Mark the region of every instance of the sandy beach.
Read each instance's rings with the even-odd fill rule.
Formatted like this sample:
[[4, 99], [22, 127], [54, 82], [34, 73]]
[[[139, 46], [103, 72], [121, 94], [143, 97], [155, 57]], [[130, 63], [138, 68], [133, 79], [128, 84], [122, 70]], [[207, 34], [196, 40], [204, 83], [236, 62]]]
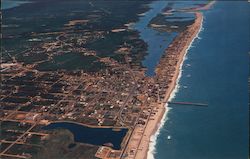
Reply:
[[[168, 101], [172, 93], [176, 86], [177, 81], [181, 68], [184, 58], [192, 42], [196, 37], [198, 34], [202, 24], [203, 17], [201, 13], [197, 12], [196, 14], [196, 18], [195, 22], [189, 29], [192, 34], [190, 38], [187, 39], [186, 45], [184, 45], [180, 54], [177, 65], [175, 66], [175, 70], [174, 74], [172, 78], [172, 82], [169, 84], [169, 88], [167, 89], [164, 101], [159, 106], [159, 113], [155, 115], [155, 120], [147, 125], [147, 127], [154, 127], [153, 131], [147, 128], [145, 134], [151, 134], [147, 136], [149, 136], [149, 141], [150, 139], [150, 137], [155, 134], [159, 127], [159, 123], [160, 123], [162, 118], [165, 113], [165, 109], [169, 109], [164, 107], [166, 106], [165, 105]], [[146, 159], [149, 145], [149, 142], [144, 145], [148, 144], [146, 145], [147, 149], [146, 153], [143, 153], [141, 154], [145, 156], [138, 156], [138, 159], [141, 158], [142, 158]]]
[[[173, 73], [172, 74], [171, 82], [170, 83], [166, 83], [168, 87], [166, 90], [164, 100], [158, 103], [155, 103], [146, 122], [145, 127], [142, 127], [136, 126], [128, 145], [126, 151], [126, 152], [131, 155], [126, 156], [126, 158], [137, 159], [146, 159], [148, 156], [149, 146], [151, 141], [150, 139], [157, 131], [165, 114], [168, 109], [165, 105], [168, 101], [172, 93], [176, 86], [177, 81], [183, 61], [188, 49], [193, 41], [197, 36], [201, 28], [203, 18], [202, 13], [197, 12], [196, 15], [196, 19], [194, 23], [183, 33], [178, 36], [173, 42], [173, 48], [176, 42], [177, 44], [178, 42], [181, 37], [182, 41], [180, 51], [174, 53], [177, 55], [176, 64], [175, 66], [171, 66], [175, 68]], [[159, 74], [159, 76], [163, 76], [160, 74], [165, 74], [160, 71], [156, 69], [156, 74]], [[162, 58], [160, 64], [158, 65], [161, 65], [161, 63], [166, 62], [167, 58]], [[168, 49], [165, 51], [167, 55], [168, 53]], [[164, 64], [163, 66], [160, 67], [164, 67]]]
[[211, 0], [211, 1], [206, 4], [207, 5], [201, 6], [200, 6], [192, 8], [181, 9], [178, 11], [189, 12], [196, 11], [209, 10], [216, 2], [216, 0]]
[[152, 103], [152, 109], [149, 113], [149, 116], [144, 126], [137, 126], [135, 127], [127, 146], [124, 151], [128, 154], [125, 158], [130, 159], [149, 159], [153, 158], [154, 148], [159, 131], [159, 129], [164, 123], [167, 117], [167, 113], [169, 109], [166, 105], [169, 100], [171, 100], [171, 96], [173, 96], [178, 83], [178, 79], [180, 78], [180, 73], [183, 62], [186, 55], [191, 45], [201, 30], [203, 21], [203, 14], [198, 11], [204, 10], [208, 10], [213, 6], [216, 1], [214, 0], [201, 7], [193, 8], [184, 12], [194, 13], [196, 17], [195, 22], [191, 25], [183, 32], [178, 35], [169, 46], [165, 51], [165, 55], [160, 61], [155, 71], [157, 78], [164, 82], [166, 89], [164, 94], [164, 98], [157, 103]]

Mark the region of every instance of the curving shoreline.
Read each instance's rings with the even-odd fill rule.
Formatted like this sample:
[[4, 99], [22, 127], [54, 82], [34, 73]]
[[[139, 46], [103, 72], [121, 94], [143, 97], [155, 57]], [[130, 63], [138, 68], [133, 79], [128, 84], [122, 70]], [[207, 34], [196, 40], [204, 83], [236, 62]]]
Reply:
[[156, 139], [159, 133], [160, 129], [163, 125], [167, 117], [168, 107], [166, 107], [166, 104], [171, 98], [175, 92], [179, 77], [180, 77], [181, 73], [180, 71], [186, 54], [192, 43], [197, 36], [201, 29], [203, 18], [202, 13], [198, 12], [194, 12], [196, 16], [195, 22], [191, 25], [183, 32], [178, 35], [169, 46], [166, 50], [157, 67], [155, 71], [157, 73], [154, 77], [155, 84], [158, 89], [158, 103], [152, 103], [152, 108], [149, 113], [146, 121], [144, 126], [135, 126], [132, 136], [129, 140], [125, 150], [126, 154], [129, 154], [124, 158], [131, 159], [146, 159], [149, 157], [153, 158], [153, 153], [155, 146]]
[[[166, 53], [174, 50], [169, 49], [172, 47], [176, 47], [175, 44], [179, 42], [176, 41], [182, 41], [180, 42], [186, 41], [186, 44], [180, 49], [182, 50], [177, 51], [179, 55], [176, 59], [178, 60], [177, 65], [176, 63], [174, 74], [170, 80], [171, 81], [165, 95], [164, 101], [165, 105], [165, 109], [161, 112], [160, 117], [158, 121], [160, 124], [155, 124], [155, 128], [150, 137], [149, 142], [147, 146], [147, 152], [148, 153], [143, 156], [139, 156], [144, 158], [145, 159], [154, 159], [154, 155], [156, 147], [156, 141], [162, 127], [167, 119], [168, 110], [169, 108], [167, 107], [168, 103], [167, 102], [171, 101], [174, 97], [178, 90], [179, 85], [178, 85], [180, 77], [181, 77], [182, 70], [182, 66], [185, 60], [185, 56], [188, 52], [193, 43], [196, 38], [199, 38], [198, 35], [202, 30], [203, 20], [203, 14], [198, 11], [206, 10], [210, 9], [215, 3], [217, 1], [213, 0], [212, 0], [204, 6], [190, 9], [189, 10], [185, 10], [185, 12], [194, 12], [196, 16], [195, 22], [184, 32], [184, 35], [186, 31], [187, 32], [191, 33], [191, 37], [190, 35], [186, 40], [182, 32], [179, 36], [175, 38], [171, 45], [166, 49], [165, 53], [166, 57], [163, 57], [160, 62], [158, 66], [165, 66], [163, 63], [164, 62], [168, 63], [168, 59], [166, 58], [168, 54]], [[158, 67], [157, 66], [156, 71], [159, 75], [160, 70], [164, 70], [164, 67], [162, 68]]]
[[179, 56], [178, 62], [175, 68], [176, 70], [169, 88], [168, 89], [164, 100], [166, 104], [165, 105], [166, 109], [163, 113], [162, 111], [163, 116], [161, 120], [159, 122], [161, 123], [159, 127], [158, 126], [156, 127], [154, 132], [152, 133], [148, 149], [148, 152], [144, 159], [154, 159], [155, 147], [157, 138], [160, 132], [160, 131], [164, 124], [167, 119], [167, 116], [169, 108], [166, 106], [168, 105], [167, 102], [172, 100], [175, 96], [175, 95], [178, 91], [178, 89], [179, 85], [178, 85], [180, 77], [181, 77], [182, 69], [183, 62], [185, 61], [185, 56], [192, 45], [192, 44], [197, 37], [198, 39], [198, 35], [202, 29], [203, 17], [201, 13], [196, 13], [196, 25], [200, 27], [194, 31], [193, 35], [188, 42], [183, 48], [183, 49], [180, 53], [180, 58]]
[[212, 1], [205, 6], [191, 9], [193, 10], [184, 11], [186, 12], [195, 13], [195, 19], [193, 24], [192, 24], [184, 31], [177, 36], [168, 47], [159, 62], [155, 70], [154, 82], [158, 91], [158, 103], [152, 103], [152, 108], [149, 113], [149, 116], [146, 121], [145, 126], [140, 127], [140, 126], [135, 127], [131, 138], [129, 139], [128, 144], [124, 151], [128, 154], [125, 158], [130, 159], [154, 159], [154, 155], [155, 151], [156, 141], [162, 127], [167, 119], [167, 115], [169, 108], [166, 103], [171, 100], [175, 95], [178, 90], [178, 83], [181, 76], [181, 69], [187, 53], [195, 39], [198, 38], [198, 35], [202, 29], [203, 17], [201, 10], [206, 10], [210, 8], [216, 1]]
[[[178, 47], [174, 44], [180, 44], [179, 42], [180, 38], [182, 39], [181, 44], [182, 48], [180, 48], [180, 51], [174, 52], [173, 53], [178, 57], [174, 57], [177, 61], [176, 65], [174, 67], [174, 72], [170, 74], [172, 75], [171, 81], [168, 85], [163, 102], [157, 105], [158, 111], [154, 116], [154, 120], [149, 121], [145, 129], [145, 132], [143, 138], [144, 138], [142, 143], [144, 148], [138, 152], [135, 158], [142, 158], [146, 159], [149, 157], [153, 157], [153, 154], [152, 154], [154, 150], [150, 149], [150, 145], [151, 144], [153, 144], [151, 139], [153, 138], [156, 139], [158, 135], [157, 131], [159, 131], [161, 126], [162, 126], [167, 117], [168, 108], [165, 107], [165, 103], [167, 103], [170, 99], [171, 101], [171, 96], [175, 93], [174, 91], [177, 85], [181, 69], [184, 59], [185, 56], [194, 40], [197, 36], [201, 29], [202, 24], [203, 20], [203, 16], [202, 13], [196, 12], [196, 19], [194, 23], [183, 33], [182, 33], [174, 40], [172, 44], [166, 51], [166, 56], [161, 59], [159, 66], [156, 70], [158, 78], [164, 78], [166, 74], [170, 72], [166, 71], [159, 71], [161, 67], [165, 67], [168, 64], [169, 60], [169, 56], [170, 56], [174, 55], [169, 53], [173, 47]], [[154, 145], [151, 148], [153, 147], [154, 149]]]

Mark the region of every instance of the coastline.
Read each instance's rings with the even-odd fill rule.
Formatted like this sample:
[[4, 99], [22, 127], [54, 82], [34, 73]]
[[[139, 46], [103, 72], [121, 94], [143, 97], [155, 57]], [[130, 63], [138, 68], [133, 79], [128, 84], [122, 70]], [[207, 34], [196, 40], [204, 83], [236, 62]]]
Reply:
[[[148, 142], [143, 144], [148, 148], [146, 148], [147, 152], [145, 153], [139, 153], [142, 155], [138, 155], [138, 159], [139, 158], [147, 159], [147, 158], [151, 159], [154, 158], [153, 156], [155, 149], [156, 140], [160, 130], [164, 123], [167, 119], [167, 114], [169, 109], [167, 106], [167, 102], [173, 98], [178, 89], [178, 83], [179, 79], [181, 76], [181, 70], [183, 63], [185, 59], [185, 55], [186, 55], [193, 42], [198, 36], [199, 32], [201, 31], [203, 19], [202, 13], [198, 12], [196, 12], [196, 18], [195, 23], [188, 29], [193, 30], [191, 29], [196, 28], [198, 29], [194, 29], [194, 31], [192, 35], [188, 40], [186, 45], [184, 45], [179, 55], [178, 61], [176, 67], [175, 65], [175, 69], [174, 74], [172, 78], [172, 82], [170, 83], [165, 95], [164, 102], [163, 102], [157, 106], [161, 108], [159, 113], [155, 115], [155, 121], [157, 122], [149, 123], [145, 129], [145, 135], [147, 135], [142, 138], [150, 136], [148, 140], [143, 140]], [[151, 126], [154, 126], [154, 129], [152, 130]]]
[[156, 85], [158, 85], [158, 103], [152, 103], [151, 106], [152, 107], [148, 113], [148, 116], [144, 126], [136, 126], [133, 131], [130, 139], [128, 145], [124, 151], [127, 154], [126, 159], [148, 159], [154, 158], [153, 156], [157, 137], [160, 133], [160, 129], [164, 123], [167, 119], [167, 115], [169, 108], [166, 103], [173, 98], [178, 89], [178, 82], [181, 75], [181, 70], [184, 59], [185, 61], [185, 56], [191, 46], [193, 42], [198, 36], [198, 34], [201, 30], [203, 19], [202, 13], [198, 12], [194, 12], [196, 16], [195, 22], [191, 25], [183, 32], [173, 40], [172, 44], [165, 50], [165, 56], [162, 57], [156, 69], [156, 75], [154, 80], [156, 81]]
[[196, 14], [195, 22], [191, 25], [183, 32], [178, 35], [169, 46], [165, 51], [164, 55], [161, 59], [155, 71], [156, 73], [154, 80], [155, 80], [158, 90], [158, 102], [154, 103], [151, 103], [151, 109], [148, 110], [148, 116], [144, 126], [139, 125], [135, 127], [133, 131], [124, 152], [128, 155], [124, 156], [127, 159], [148, 159], [154, 158], [153, 156], [157, 137], [160, 133], [160, 129], [164, 124], [167, 119], [167, 115], [169, 108], [166, 103], [173, 98], [178, 89], [178, 82], [181, 75], [181, 70], [184, 59], [185, 61], [185, 56], [191, 46], [193, 42], [198, 36], [198, 34], [201, 30], [203, 20], [203, 16], [201, 12], [192, 12]]
[[214, 0], [202, 7], [193, 8], [192, 10], [186, 10], [186, 12], [194, 13], [196, 17], [194, 23], [190, 25], [187, 29], [178, 35], [172, 42], [165, 51], [164, 55], [160, 60], [155, 70], [156, 74], [154, 78], [156, 86], [158, 89], [158, 102], [151, 104], [151, 109], [148, 113], [148, 117], [144, 126], [136, 126], [133, 131], [126, 147], [124, 151], [127, 154], [125, 158], [128, 159], [154, 159], [155, 148], [158, 135], [160, 134], [160, 131], [164, 124], [167, 119], [167, 115], [170, 108], [167, 107], [168, 103], [175, 95], [178, 91], [179, 85], [178, 85], [181, 75], [182, 71], [181, 69], [187, 53], [195, 39], [200, 37], [198, 35], [202, 29], [203, 17], [201, 10], [206, 10], [212, 7], [212, 6], [216, 1]]
[[156, 131], [152, 133], [150, 140], [147, 156], [143, 158], [146, 159], [154, 159], [155, 147], [157, 138], [160, 132], [160, 131], [168, 117], [167, 115], [170, 108], [166, 107], [168, 106], [168, 103], [167, 102], [171, 101], [175, 96], [178, 91], [179, 87], [179, 81], [181, 77], [182, 73], [182, 67], [185, 60], [186, 55], [191, 47], [193, 43], [196, 38], [199, 38], [199, 34], [202, 30], [203, 16], [201, 15], [202, 17], [199, 30], [198, 31], [193, 38], [188, 46], [185, 47], [184, 52], [181, 53], [181, 58], [180, 56], [179, 62], [176, 67], [177, 69], [175, 76], [172, 78], [174, 78], [172, 83], [171, 86], [170, 91], [169, 89], [166, 95], [166, 103], [165, 105], [166, 111], [162, 113], [164, 113], [163, 118], [158, 122], [160, 122], [160, 126], [158, 127], [156, 127]]
[[170, 87], [167, 89], [164, 100], [165, 105], [165, 109], [162, 113], [162, 118], [157, 122], [161, 124], [155, 124], [155, 128], [150, 137], [149, 142], [147, 146], [147, 154], [143, 155], [143, 159], [154, 159], [155, 149], [156, 149], [157, 139], [160, 133], [161, 128], [165, 125], [164, 124], [168, 118], [168, 110], [169, 112], [168, 102], [172, 100], [175, 96], [178, 91], [179, 87], [179, 81], [181, 77], [182, 71], [182, 67], [185, 60], [186, 55], [191, 47], [193, 43], [196, 38], [199, 39], [199, 34], [202, 30], [203, 22], [203, 14], [198, 11], [206, 10], [210, 9], [216, 2], [216, 0], [212, 0], [204, 6], [202, 7], [194, 8], [190, 10], [186, 10], [186, 12], [194, 12], [196, 15], [195, 23], [191, 25], [195, 28], [196, 22], [200, 29], [196, 29], [194, 33], [188, 41], [188, 43], [184, 46], [182, 51], [179, 52], [180, 56], [178, 60], [178, 62], [175, 68], [175, 72], [174, 75], [171, 80]]

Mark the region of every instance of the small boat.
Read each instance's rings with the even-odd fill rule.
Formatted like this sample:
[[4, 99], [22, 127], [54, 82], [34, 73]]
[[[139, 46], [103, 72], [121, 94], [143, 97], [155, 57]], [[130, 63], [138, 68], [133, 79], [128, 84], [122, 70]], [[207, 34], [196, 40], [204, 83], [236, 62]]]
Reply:
[[171, 136], [169, 134], [167, 138], [169, 141], [171, 138]]

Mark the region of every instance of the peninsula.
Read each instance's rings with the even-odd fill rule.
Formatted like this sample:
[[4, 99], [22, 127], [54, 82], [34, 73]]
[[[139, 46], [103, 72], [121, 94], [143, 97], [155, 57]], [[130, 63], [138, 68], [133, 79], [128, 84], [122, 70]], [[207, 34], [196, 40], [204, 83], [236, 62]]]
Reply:
[[174, 40], [170, 46], [166, 49], [165, 54], [161, 59], [159, 64], [156, 70], [156, 75], [155, 77], [156, 83], [159, 87], [158, 93], [159, 99], [157, 104], [156, 102], [151, 112], [150, 110], [149, 116], [144, 127], [139, 126], [135, 128], [132, 136], [128, 144], [126, 151], [130, 154], [127, 158], [135, 158], [133, 159], [142, 158], [147, 158], [148, 151], [151, 140], [150, 141], [151, 136], [155, 134], [160, 124], [166, 110], [167, 109], [166, 104], [175, 88], [184, 57], [193, 40], [195, 39], [201, 29], [203, 17], [201, 12], [195, 12], [196, 18], [194, 23], [188, 27], [188, 29], [183, 32], [177, 37]]

